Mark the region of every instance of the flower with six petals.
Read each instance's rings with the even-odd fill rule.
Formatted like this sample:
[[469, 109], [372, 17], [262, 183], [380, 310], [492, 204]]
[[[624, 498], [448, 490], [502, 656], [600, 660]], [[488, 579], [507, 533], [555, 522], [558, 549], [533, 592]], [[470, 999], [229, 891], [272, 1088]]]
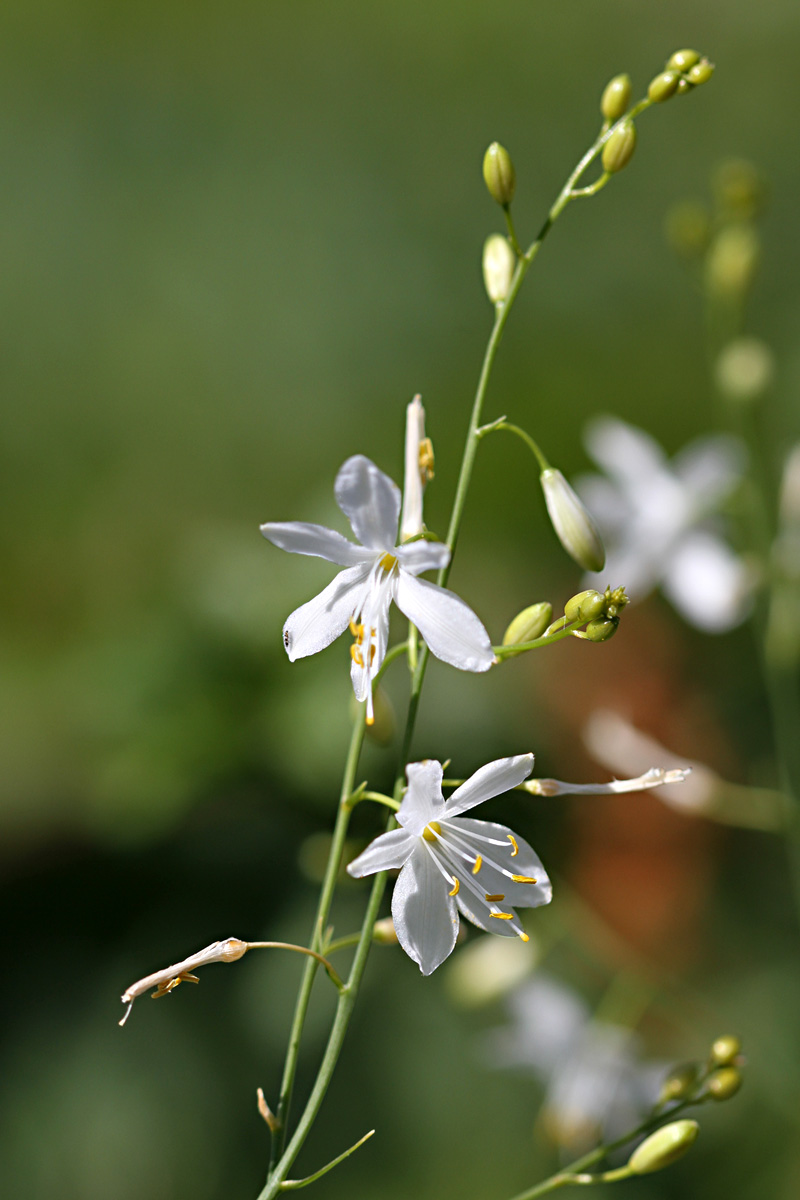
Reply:
[[372, 722], [372, 682], [383, 661], [387, 646], [391, 600], [419, 630], [433, 655], [462, 670], [484, 672], [495, 662], [488, 633], [472, 610], [454, 593], [417, 577], [423, 572], [447, 566], [451, 554], [448, 545], [421, 540], [396, 545], [401, 500], [399, 488], [367, 458], [357, 454], [344, 463], [335, 479], [335, 499], [350, 522], [358, 544], [323, 526], [298, 522], [262, 524], [261, 533], [275, 545], [290, 552], [321, 557], [344, 568], [320, 594], [290, 614], [283, 628], [284, 645], [291, 662], [324, 649], [349, 627], [353, 636], [351, 674], [356, 699], [367, 702], [367, 722]]
[[408, 787], [397, 815], [399, 827], [379, 836], [346, 869], [356, 878], [390, 869], [402, 868], [392, 896], [392, 915], [400, 945], [428, 976], [455, 948], [460, 913], [484, 931], [528, 940], [514, 907], [534, 907], [550, 902], [552, 893], [549, 878], [533, 849], [504, 825], [461, 816], [476, 805], [519, 785], [530, 773], [534, 762], [532, 753], [498, 760], [483, 766], [454, 791], [446, 803], [441, 790], [443, 770], [440, 762], [429, 760], [407, 765]]

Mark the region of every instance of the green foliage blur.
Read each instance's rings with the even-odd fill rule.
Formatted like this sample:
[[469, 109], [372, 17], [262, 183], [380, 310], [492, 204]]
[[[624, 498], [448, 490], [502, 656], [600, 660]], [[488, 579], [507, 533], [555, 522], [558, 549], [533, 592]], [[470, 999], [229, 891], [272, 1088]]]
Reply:
[[[118, 996], [131, 981], [221, 937], [307, 939], [314, 907], [315, 845], [332, 823], [350, 719], [346, 644], [291, 666], [279, 638], [284, 617], [331, 578], [327, 565], [279, 553], [258, 536], [261, 520], [310, 520], [343, 528], [331, 491], [341, 461], [359, 451], [400, 481], [405, 402], [422, 392], [438, 463], [425, 503], [428, 526], [443, 535], [491, 312], [480, 283], [480, 247], [501, 222], [480, 178], [483, 150], [495, 137], [511, 150], [517, 170], [516, 224], [528, 242], [598, 124], [598, 98], [611, 75], [628, 70], [638, 96], [672, 50], [694, 44], [718, 64], [711, 84], [642, 117], [635, 160], [598, 197], [572, 205], [542, 250], [508, 328], [486, 411], [527, 426], [567, 477], [589, 467], [579, 436], [588, 416], [609, 411], [651, 431], [671, 453], [713, 425], [699, 294], [664, 238], [665, 214], [678, 200], [706, 194], [713, 165], [730, 155], [752, 160], [769, 185], [763, 260], [750, 311], [751, 329], [774, 348], [779, 373], [766, 422], [772, 453], [800, 437], [797, 225], [800, 10], [795, 0], [671, 0], [448, 2], [125, 0], [9, 0], [0, 41], [0, 487], [3, 499], [0, 658], [0, 834], [7, 935], [0, 1084], [0, 1186], [13, 1200], [254, 1197], [265, 1174], [269, 1135], [255, 1108], [256, 1087], [275, 1097], [300, 963], [292, 956], [254, 954], [153, 1005], [141, 998], [122, 1032]], [[653, 1058], [701, 1057], [712, 1037], [730, 1030], [743, 1036], [749, 1064], [742, 1095], [701, 1115], [702, 1138], [677, 1167], [618, 1187], [632, 1200], [685, 1196], [793, 1199], [800, 1189], [797, 923], [781, 839], [677, 817], [698, 886], [685, 902], [688, 934], [655, 948], [694, 998], [646, 1030]], [[307, 1175], [375, 1125], [378, 1135], [314, 1189], [320, 1197], [504, 1198], [550, 1172], [558, 1158], [532, 1127], [541, 1092], [532, 1080], [491, 1070], [477, 1051], [480, 1030], [500, 1016], [451, 1007], [444, 970], [428, 981], [397, 950], [377, 947], [339, 1072], [297, 1171]], [[685, 717], [678, 752], [707, 761], [733, 782], [778, 785], [756, 649], [748, 630], [703, 638], [653, 596], [607, 645], [558, 645], [479, 678], [433, 665], [423, 701], [414, 755], [451, 758], [460, 777], [490, 758], [534, 749], [538, 774], [589, 780], [599, 773], [578, 741], [579, 717], [607, 695], [669, 694]], [[549, 528], [530, 455], [514, 438], [484, 443], [451, 584], [480, 613], [496, 642], [517, 610], [542, 599], [561, 606], [580, 584]], [[534, 803], [514, 799], [516, 819], [554, 873], [584, 891], [578, 852], [585, 815], [602, 826], [605, 799]], [[297, 1089], [304, 1094], [332, 1001], [320, 982]], [[347, 883], [336, 911], [337, 932], [358, 927], [364, 885]], [[389, 785], [394, 757], [373, 747], [364, 763], [373, 786]], [[639, 814], [659, 810], [656, 797], [631, 797], [625, 810], [635, 851]], [[353, 826], [359, 848], [377, 829], [369, 812]], [[402, 668], [389, 694], [403, 712]]]

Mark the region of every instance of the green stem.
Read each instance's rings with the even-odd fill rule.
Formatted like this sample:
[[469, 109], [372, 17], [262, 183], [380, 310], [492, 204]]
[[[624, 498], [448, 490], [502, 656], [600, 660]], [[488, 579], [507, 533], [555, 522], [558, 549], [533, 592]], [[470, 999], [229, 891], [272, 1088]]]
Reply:
[[536, 458], [541, 471], [550, 470], [550, 464], [533, 438], [523, 429], [502, 419], [479, 431], [481, 437], [491, 432], [500, 431], [507, 431], [513, 433], [526, 443]]

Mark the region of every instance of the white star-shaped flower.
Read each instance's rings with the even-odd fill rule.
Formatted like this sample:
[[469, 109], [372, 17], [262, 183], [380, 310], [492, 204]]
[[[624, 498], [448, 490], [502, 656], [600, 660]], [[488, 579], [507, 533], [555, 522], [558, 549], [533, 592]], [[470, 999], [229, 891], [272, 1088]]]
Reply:
[[494, 761], [479, 769], [445, 801], [442, 794], [442, 765], [432, 759], [407, 765], [408, 788], [396, 817], [400, 827], [379, 836], [347, 869], [354, 878], [402, 867], [392, 897], [392, 917], [401, 946], [427, 976], [454, 950], [461, 914], [485, 931], [528, 940], [514, 907], [534, 907], [550, 902], [552, 894], [549, 878], [533, 848], [503, 825], [460, 816], [473, 807], [518, 785], [529, 775], [533, 765], [532, 753]]
[[317, 556], [345, 567], [319, 595], [290, 614], [283, 628], [284, 645], [291, 661], [322, 651], [349, 626], [353, 635], [351, 676], [357, 700], [367, 700], [367, 722], [372, 720], [372, 680], [380, 668], [387, 649], [390, 605], [392, 601], [419, 630], [433, 655], [462, 670], [484, 672], [495, 662], [488, 633], [473, 611], [453, 592], [418, 578], [421, 573], [446, 566], [451, 555], [447, 544], [419, 540], [396, 546], [401, 499], [399, 488], [365, 456], [357, 455], [345, 461], [335, 481], [335, 499], [351, 524], [358, 544], [323, 526], [298, 522], [263, 524], [260, 532], [275, 545], [290, 552]]
[[745, 447], [731, 436], [714, 435], [694, 440], [670, 462], [657, 442], [644, 431], [615, 418], [603, 417], [589, 423], [585, 439], [588, 452], [609, 477], [587, 476], [576, 481], [577, 489], [596, 517], [609, 554], [599, 583], [595, 573], [587, 577], [592, 587], [623, 584], [632, 600], [641, 599], [659, 585], [688, 622], [707, 632], [722, 632], [740, 623], [749, 609], [752, 587], [751, 574], [718, 533], [712, 517], [740, 482], [744, 468]]

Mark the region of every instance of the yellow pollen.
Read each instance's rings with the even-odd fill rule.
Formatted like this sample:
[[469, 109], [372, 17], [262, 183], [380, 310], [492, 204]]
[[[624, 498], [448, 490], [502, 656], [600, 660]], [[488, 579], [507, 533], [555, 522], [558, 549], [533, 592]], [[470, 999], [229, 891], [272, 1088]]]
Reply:
[[496, 919], [507, 920], [513, 920], [514, 914], [510, 913], [499, 912], [489, 914]]
[[452, 890], [447, 894], [451, 897], [457, 895], [459, 891], [460, 887], [460, 883], [457, 877], [453, 877], [454, 885]]
[[368, 726], [372, 726], [374, 724], [375, 720], [374, 716], [367, 716], [364, 723]]
[[397, 558], [387, 552], [380, 560], [379, 564], [382, 569], [388, 573], [392, 571], [397, 564]]
[[487, 902], [497, 902], [501, 901], [505, 899], [505, 894], [485, 894], [485, 898]]
[[519, 935], [522, 941], [526, 943], [530, 941], [529, 935], [523, 931]]
[[482, 857], [479, 853], [476, 858], [475, 863], [472, 869], [472, 874], [477, 875], [482, 865]]
[[364, 628], [363, 624], [356, 624], [353, 618], [350, 619], [349, 626], [350, 631], [356, 641], [360, 644], [363, 639], [364, 632]]
[[351, 657], [358, 667], [363, 668], [364, 664], [363, 658], [360, 650], [357, 644], [354, 643], [350, 648]]
[[373, 642], [370, 646], [370, 654], [369, 656], [370, 666], [372, 666], [375, 657], [376, 651], [376, 647]]
[[522, 875], [512, 875], [511, 877], [514, 882], [529, 884], [534, 884], [538, 881], [535, 878]]
[[427, 825], [423, 831], [423, 839], [429, 842], [435, 842], [437, 839], [437, 835], [441, 834], [441, 827], [439, 822], [434, 820]]
[[434, 453], [432, 443], [429, 438], [425, 438], [420, 441], [418, 456], [418, 460], [421, 479], [424, 485], [434, 478]]
[[517, 856], [519, 849], [517, 842], [514, 836], [510, 832], [507, 836], [513, 847], [511, 857]]

